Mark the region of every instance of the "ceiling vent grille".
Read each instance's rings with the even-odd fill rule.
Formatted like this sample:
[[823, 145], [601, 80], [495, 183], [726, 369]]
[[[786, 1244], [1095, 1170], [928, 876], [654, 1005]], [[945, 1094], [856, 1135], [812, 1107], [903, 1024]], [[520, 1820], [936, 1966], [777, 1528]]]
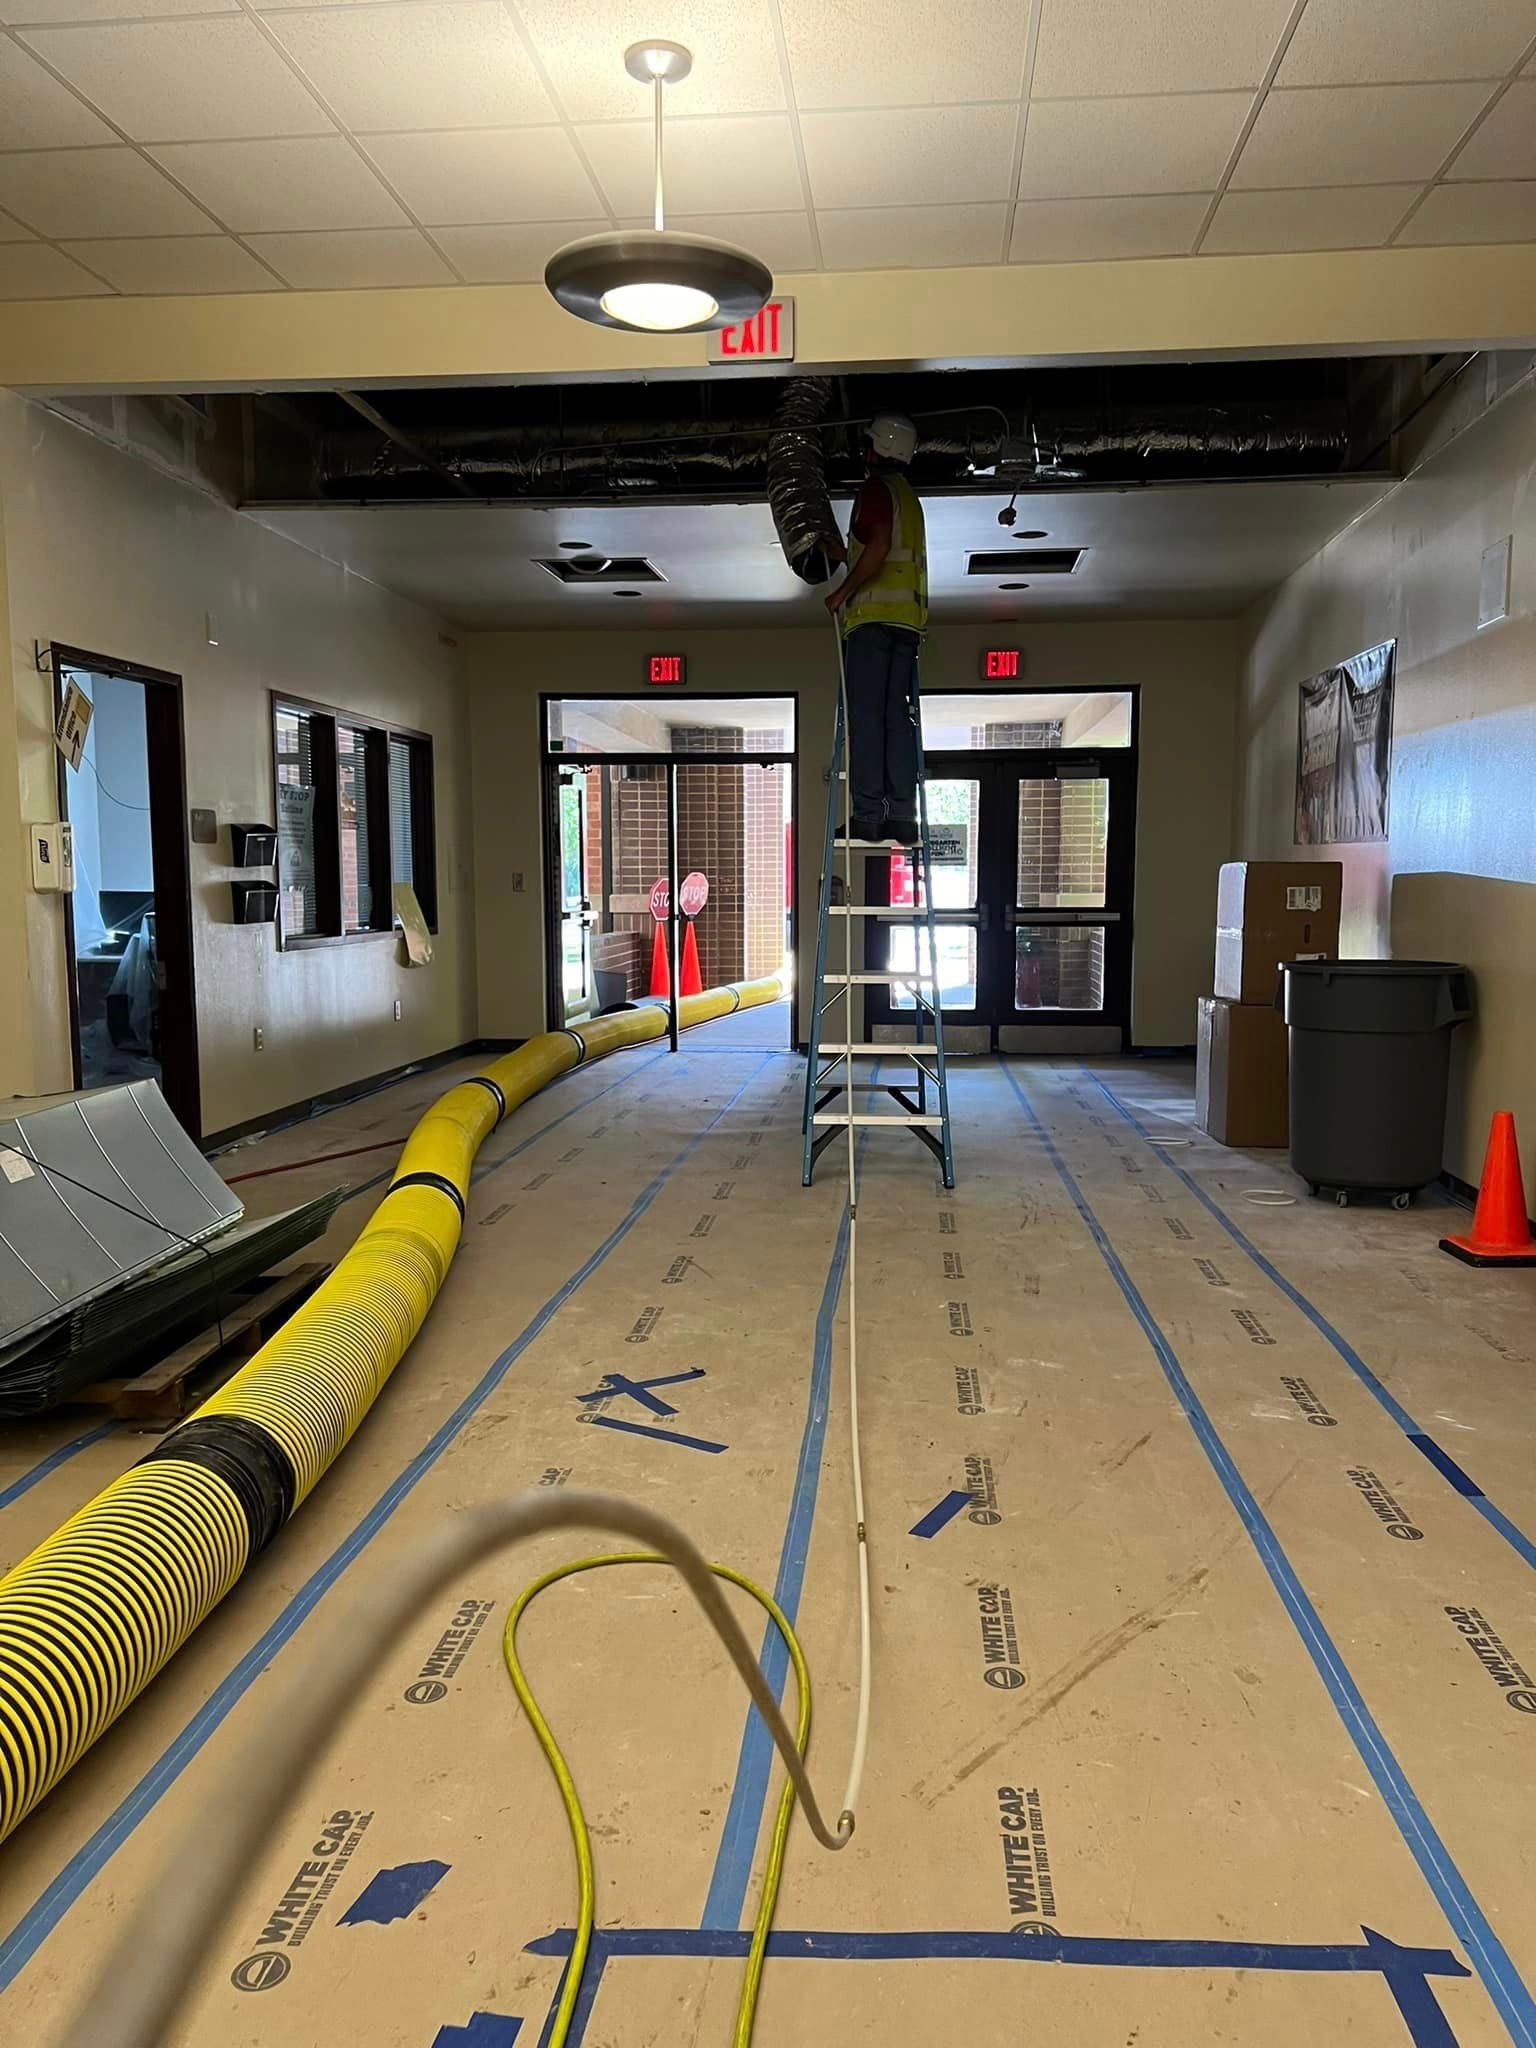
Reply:
[[609, 557], [595, 553], [568, 555], [557, 558], [535, 558], [535, 564], [565, 585], [605, 585], [665, 582], [665, 577], [647, 559], [631, 557]]
[[967, 559], [967, 575], [979, 577], [1032, 577], [1048, 575], [1069, 575], [1075, 571], [1086, 550], [1071, 547], [1047, 549], [1018, 549], [1006, 552], [970, 553]]

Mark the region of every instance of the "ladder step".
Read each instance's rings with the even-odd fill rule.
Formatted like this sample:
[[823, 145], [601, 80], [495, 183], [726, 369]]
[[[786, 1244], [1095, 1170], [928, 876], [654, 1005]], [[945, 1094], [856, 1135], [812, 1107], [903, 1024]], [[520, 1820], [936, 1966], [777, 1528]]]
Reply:
[[862, 1112], [824, 1112], [814, 1115], [813, 1123], [818, 1126], [879, 1126], [902, 1127], [921, 1126], [939, 1128], [943, 1123], [942, 1115], [924, 1115], [909, 1113], [877, 1114]]
[[882, 971], [860, 971], [849, 974], [827, 972], [823, 977], [825, 983], [843, 987], [854, 985], [885, 985], [893, 983], [911, 983], [932, 984], [936, 978], [932, 970], [916, 969], [907, 971], [888, 970]]
[[851, 1045], [822, 1045], [818, 1047], [818, 1057], [841, 1056], [850, 1051], [856, 1056], [878, 1056], [902, 1063], [918, 1057], [931, 1060], [937, 1056], [937, 1049], [932, 1044], [914, 1045], [895, 1043], [856, 1042]]
[[830, 914], [836, 916], [866, 916], [926, 925], [928, 915], [926, 908], [906, 908], [899, 906], [831, 904], [829, 908]]

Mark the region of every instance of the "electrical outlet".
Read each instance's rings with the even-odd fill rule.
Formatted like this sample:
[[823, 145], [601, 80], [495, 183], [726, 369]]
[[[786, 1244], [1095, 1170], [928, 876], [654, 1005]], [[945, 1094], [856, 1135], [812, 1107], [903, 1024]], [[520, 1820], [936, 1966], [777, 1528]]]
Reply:
[[396, 998], [393, 1004], [393, 1015], [394, 1021], [398, 1022], [402, 1020], [402, 1003], [400, 999]]
[[258, 1025], [253, 1028], [253, 1051], [260, 1052], [264, 1050], [265, 1042], [264, 1027]]
[[513, 893], [523, 893], [525, 888], [525, 880], [524, 871], [511, 871], [511, 888]]

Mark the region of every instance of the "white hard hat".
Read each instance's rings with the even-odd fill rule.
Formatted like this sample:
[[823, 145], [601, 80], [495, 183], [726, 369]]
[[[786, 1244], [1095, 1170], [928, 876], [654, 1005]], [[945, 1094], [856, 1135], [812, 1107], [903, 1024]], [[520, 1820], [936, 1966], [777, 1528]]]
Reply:
[[910, 419], [899, 415], [884, 414], [874, 418], [870, 425], [868, 437], [877, 455], [906, 464], [912, 460], [917, 444], [916, 430]]

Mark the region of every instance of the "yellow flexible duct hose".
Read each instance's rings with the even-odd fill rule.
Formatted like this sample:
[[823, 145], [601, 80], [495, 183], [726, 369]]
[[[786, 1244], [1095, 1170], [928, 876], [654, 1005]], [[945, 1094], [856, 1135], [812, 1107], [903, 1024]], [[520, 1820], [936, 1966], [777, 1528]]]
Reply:
[[[0, 1581], [0, 1841], [6, 1836], [142, 1690], [236, 1582], [254, 1555], [309, 1493], [349, 1440], [426, 1319], [457, 1249], [475, 1154], [501, 1117], [574, 1066], [666, 1034], [666, 1009], [645, 1005], [532, 1040], [447, 1092], [424, 1113], [406, 1142], [389, 1191], [327, 1280], [240, 1372], [136, 1466], [97, 1495]], [[778, 979], [764, 979], [680, 1000], [679, 1023], [689, 1027], [781, 996]]]

